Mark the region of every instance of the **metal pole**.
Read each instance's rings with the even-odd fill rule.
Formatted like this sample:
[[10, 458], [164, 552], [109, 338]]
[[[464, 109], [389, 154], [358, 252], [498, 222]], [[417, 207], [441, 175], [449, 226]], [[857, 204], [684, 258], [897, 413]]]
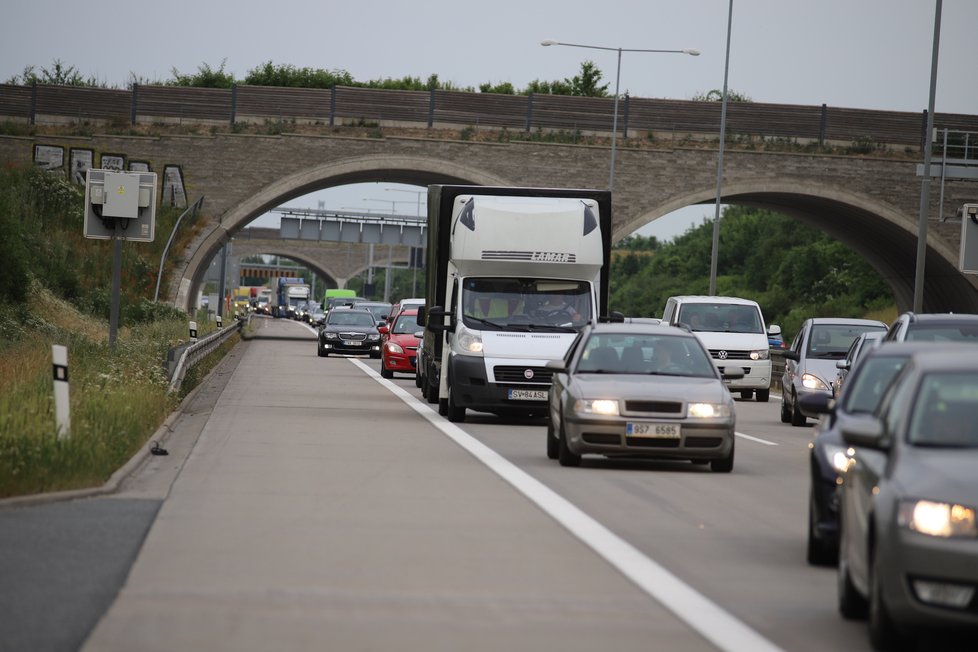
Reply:
[[217, 316], [224, 316], [227, 268], [228, 250], [230, 245], [230, 241], [226, 241], [222, 249], [221, 268], [219, 282], [218, 305]]
[[932, 153], [933, 123], [937, 77], [942, 0], [936, 0], [932, 57], [924, 159], [919, 215], [918, 242], [916, 262], [913, 311], [920, 313], [923, 309], [923, 301], [925, 265], [927, 242], [927, 220], [929, 203], [930, 169]]
[[616, 152], [617, 124], [618, 112], [619, 90], [621, 60], [622, 48], [617, 48], [617, 62], [616, 79], [615, 94], [613, 112], [613, 129], [611, 147], [611, 157], [609, 177], [608, 190], [613, 192]]
[[114, 218], [113, 253], [110, 316], [109, 345], [114, 349], [117, 337], [119, 320], [120, 306], [121, 269], [122, 257], [122, 242], [120, 235], [119, 218]]
[[728, 97], [728, 77], [732, 18], [733, 0], [729, 0], [728, 24], [723, 89], [721, 109], [719, 153], [718, 157], [714, 223], [713, 227], [711, 257], [711, 267], [709, 283], [709, 296], [715, 296], [716, 292], [718, 265], [718, 257], [720, 222], [720, 210], [722, 190], [723, 158], [724, 153], [726, 113]]
[[204, 199], [203, 195], [189, 208], [184, 211], [177, 219], [162, 253], [159, 268], [154, 296], [154, 303], [158, 301], [158, 297], [164, 264], [169, 248], [171, 245], [181, 221], [189, 213], [195, 213], [202, 204]]

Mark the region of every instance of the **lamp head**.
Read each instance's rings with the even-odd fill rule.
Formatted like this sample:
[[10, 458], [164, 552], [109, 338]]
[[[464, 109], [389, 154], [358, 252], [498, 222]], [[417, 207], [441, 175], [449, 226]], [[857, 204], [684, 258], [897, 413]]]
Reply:
[[542, 41], [541, 40], [541, 45], [544, 46], [550, 46], [559, 44], [558, 41], [551, 39], [546, 39]]
[[695, 49], [683, 49], [682, 52], [691, 56], [699, 56], [701, 52]]

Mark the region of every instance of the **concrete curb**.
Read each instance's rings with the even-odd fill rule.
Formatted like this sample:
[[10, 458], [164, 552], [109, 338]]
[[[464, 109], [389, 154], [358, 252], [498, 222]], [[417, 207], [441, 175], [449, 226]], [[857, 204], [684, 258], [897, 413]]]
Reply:
[[187, 394], [175, 410], [171, 412], [154, 433], [126, 463], [114, 472], [102, 486], [54, 492], [24, 495], [0, 499], [0, 509], [74, 500], [115, 493], [125, 479], [150, 457], [150, 444], [157, 442], [164, 444], [172, 430], [172, 426], [184, 413], [186, 407], [206, 384], [214, 372], [221, 364], [217, 364], [211, 371], [192, 391]]

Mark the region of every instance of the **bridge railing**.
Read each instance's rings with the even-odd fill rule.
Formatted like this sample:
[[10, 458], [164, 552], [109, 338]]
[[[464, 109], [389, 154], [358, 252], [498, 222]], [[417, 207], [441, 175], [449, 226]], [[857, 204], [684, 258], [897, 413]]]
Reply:
[[[36, 84], [31, 86], [0, 85], [0, 118], [19, 119], [35, 125], [90, 121], [127, 124], [182, 123], [238, 124], [272, 121], [330, 125], [393, 125], [397, 126], [503, 128], [526, 132], [564, 130], [610, 135], [614, 99], [537, 94], [515, 95], [453, 91], [405, 91], [336, 86], [328, 89], [290, 88], [238, 85], [228, 89], [196, 88], [134, 84], [130, 89], [122, 90]], [[733, 137], [783, 138], [823, 144], [847, 144], [858, 141], [919, 148], [926, 142], [926, 110], [919, 113], [749, 102], [728, 105], [727, 133]], [[689, 135], [711, 138], [718, 136], [721, 106], [716, 102], [640, 98], [625, 96], [619, 104], [618, 124], [622, 135], [685, 137]], [[935, 129], [978, 133], [978, 115], [935, 113]]]

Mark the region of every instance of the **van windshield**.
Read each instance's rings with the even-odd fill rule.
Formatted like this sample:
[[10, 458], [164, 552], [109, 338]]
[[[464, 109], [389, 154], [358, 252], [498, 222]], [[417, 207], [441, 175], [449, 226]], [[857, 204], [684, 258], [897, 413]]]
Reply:
[[590, 285], [586, 282], [542, 279], [494, 278], [466, 278], [462, 284], [462, 318], [467, 327], [482, 330], [489, 328], [512, 330], [531, 330], [537, 328], [553, 330], [577, 330], [591, 320], [592, 311]]
[[687, 326], [693, 331], [749, 333], [754, 334], [761, 334], [765, 332], [759, 310], [754, 305], [720, 303], [691, 303], [680, 306], [678, 321]]

